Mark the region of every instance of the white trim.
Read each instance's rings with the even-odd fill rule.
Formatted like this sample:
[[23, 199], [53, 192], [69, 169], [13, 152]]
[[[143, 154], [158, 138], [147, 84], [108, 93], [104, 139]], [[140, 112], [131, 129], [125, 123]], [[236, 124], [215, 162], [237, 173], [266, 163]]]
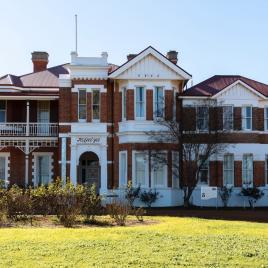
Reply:
[[144, 58], [148, 55], [151, 54], [155, 57], [160, 61], [166, 65], [171, 69], [178, 74], [183, 78], [188, 80], [192, 78], [192, 77], [178, 66], [174, 64], [171, 62], [157, 51], [153, 48], [150, 46], [141, 53], [138, 55], [136, 57], [117, 69], [108, 76], [110, 78], [116, 78], [121, 74], [139, 61]]
[[[128, 155], [127, 150], [123, 150], [125, 151], [119, 151], [119, 187], [126, 187], [128, 182]], [[125, 184], [122, 183], [121, 173], [122, 163], [121, 159], [122, 155], [125, 155], [126, 159], [125, 166], [125, 176], [124, 181], [125, 179]]]
[[73, 88], [71, 90], [72, 93], [78, 93], [79, 89], [85, 89], [87, 93], [91, 93], [94, 89], [96, 89], [100, 90], [100, 93], [105, 93], [107, 92], [107, 88], [104, 87], [104, 85], [99, 85], [83, 84], [75, 84]]

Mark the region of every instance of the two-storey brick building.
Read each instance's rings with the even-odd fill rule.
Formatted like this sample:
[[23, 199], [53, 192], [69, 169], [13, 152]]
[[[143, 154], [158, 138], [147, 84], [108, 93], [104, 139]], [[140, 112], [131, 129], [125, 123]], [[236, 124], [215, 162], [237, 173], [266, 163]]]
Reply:
[[[266, 186], [267, 139], [268, 117], [268, 86], [264, 84], [239, 76], [215, 76], [187, 90], [183, 90], [192, 76], [177, 65], [177, 52], [171, 51], [165, 56], [153, 48], [149, 47], [138, 54], [130, 54], [124, 65], [118, 66], [108, 63], [108, 54], [104, 51], [100, 57], [79, 57], [76, 52], [71, 53], [71, 63], [48, 68], [48, 54], [44, 52], [32, 52], [34, 72], [23, 76], [7, 75], [0, 79], [0, 176], [7, 184], [32, 185], [45, 184], [59, 176], [65, 181], [68, 176], [73, 183], [96, 183], [99, 193], [106, 193], [113, 189], [124, 188], [129, 180], [143, 188], [153, 188], [160, 192], [160, 197], [156, 204], [160, 206], [174, 206], [182, 204], [182, 192], [179, 188], [179, 178], [173, 175], [171, 166], [159, 165], [158, 169], [152, 168], [149, 156], [149, 150], [157, 150], [167, 158], [168, 162], [178, 161], [178, 153], [173, 144], [156, 144], [146, 135], [146, 131], [157, 130], [161, 127], [154, 122], [154, 117], [163, 116], [168, 119], [178, 116], [178, 107], [180, 103], [193, 114], [197, 129], [205, 130], [209, 120], [208, 113], [202, 104], [204, 99], [214, 99], [224, 104], [224, 110], [233, 111], [228, 142], [233, 144], [225, 154], [210, 160], [202, 173], [208, 178], [201, 183], [213, 186], [232, 185], [240, 189], [244, 182], [252, 181], [259, 186]], [[200, 187], [198, 186], [193, 196], [192, 203], [200, 205]], [[230, 205], [240, 205], [244, 202], [238, 195], [234, 195]], [[260, 204], [265, 204], [268, 200], [264, 197]], [[215, 201], [201, 204], [214, 205]], [[223, 112], [223, 120], [228, 115]], [[157, 113], [162, 110], [161, 115]]]

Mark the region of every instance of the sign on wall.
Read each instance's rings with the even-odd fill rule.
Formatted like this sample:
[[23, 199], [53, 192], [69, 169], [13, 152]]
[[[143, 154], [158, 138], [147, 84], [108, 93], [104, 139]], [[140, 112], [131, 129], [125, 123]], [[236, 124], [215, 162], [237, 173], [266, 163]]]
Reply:
[[201, 187], [201, 200], [207, 200], [215, 198], [217, 198], [217, 187], [209, 187], [205, 186], [207, 187]]
[[77, 144], [99, 144], [100, 142], [100, 137], [96, 137], [93, 136], [89, 137], [83, 137], [77, 138]]

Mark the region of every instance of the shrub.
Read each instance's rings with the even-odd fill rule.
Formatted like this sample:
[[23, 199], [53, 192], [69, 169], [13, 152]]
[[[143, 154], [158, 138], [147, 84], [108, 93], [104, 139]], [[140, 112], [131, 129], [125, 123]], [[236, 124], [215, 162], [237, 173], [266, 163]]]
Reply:
[[33, 212], [32, 200], [31, 195], [31, 188], [25, 190], [20, 188], [16, 185], [14, 185], [5, 193], [6, 199], [7, 217], [11, 220], [15, 221], [24, 220], [32, 220]]
[[144, 203], [150, 208], [153, 203], [156, 202], [156, 201], [159, 197], [159, 192], [156, 192], [156, 190], [152, 191], [151, 188], [149, 191], [145, 191], [145, 190], [141, 193], [140, 198], [140, 200]]
[[61, 224], [62, 224], [66, 227], [72, 227], [75, 223], [78, 216], [81, 212], [82, 206], [83, 186], [79, 186], [75, 187], [72, 183], [67, 183], [67, 184], [61, 187], [54, 187], [48, 188], [49, 195], [53, 197], [55, 203], [54, 204], [54, 210]]
[[100, 215], [102, 211], [101, 201], [101, 197], [96, 193], [96, 185], [94, 184], [90, 187], [88, 187], [88, 186], [84, 188], [82, 210], [82, 215], [83, 213], [86, 217], [86, 221], [89, 222], [93, 222], [95, 221], [95, 217], [96, 215]]
[[125, 197], [127, 200], [130, 206], [133, 208], [134, 201], [139, 198], [140, 192], [141, 191], [140, 184], [138, 187], [134, 187], [133, 188], [132, 183], [130, 180], [127, 185], [125, 196]]
[[7, 218], [7, 214], [6, 197], [6, 190], [0, 187], [0, 226], [3, 226], [5, 223]]
[[111, 218], [115, 221], [117, 225], [122, 226], [124, 226], [129, 215], [131, 211], [131, 207], [128, 202], [125, 202], [121, 200], [117, 200], [115, 199], [110, 203], [112, 204], [107, 205], [107, 211]]
[[143, 222], [144, 219], [143, 219], [145, 212], [145, 211], [142, 207], [138, 207], [140, 208], [134, 209], [134, 214], [136, 217], [138, 221]]
[[253, 209], [254, 208], [254, 204], [258, 201], [257, 200], [261, 199], [264, 194], [259, 188], [255, 187], [256, 186], [250, 187], [249, 185], [247, 186], [242, 188], [240, 195], [247, 197], [248, 197], [249, 206]]
[[223, 203], [224, 207], [227, 207], [228, 206], [228, 202], [231, 196], [233, 188], [232, 190], [232, 187], [231, 187], [224, 186], [220, 188], [219, 193], [220, 196]]

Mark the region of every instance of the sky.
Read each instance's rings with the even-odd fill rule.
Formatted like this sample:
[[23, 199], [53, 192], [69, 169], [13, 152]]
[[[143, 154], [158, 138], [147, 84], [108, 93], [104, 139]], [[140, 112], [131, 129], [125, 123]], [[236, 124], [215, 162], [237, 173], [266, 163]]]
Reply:
[[268, 84], [268, 0], [139, 0], [25, 0], [0, 0], [1, 13], [0, 20], [1, 37], [0, 42], [0, 76], [9, 73], [17, 75], [21, 75], [32, 71], [31, 52], [36, 50], [47, 51], [49, 55], [49, 66], [59, 65], [70, 61], [70, 52], [75, 49], [75, 30], [74, 15], [78, 14], [78, 55], [83, 56], [99, 56], [103, 50], [109, 53], [108, 62], [120, 65], [125, 62], [127, 54], [138, 52], [151, 45], [165, 55], [168, 50], [177, 50], [179, 54], [178, 64], [193, 76], [193, 85], [216, 74], [239, 74]]

